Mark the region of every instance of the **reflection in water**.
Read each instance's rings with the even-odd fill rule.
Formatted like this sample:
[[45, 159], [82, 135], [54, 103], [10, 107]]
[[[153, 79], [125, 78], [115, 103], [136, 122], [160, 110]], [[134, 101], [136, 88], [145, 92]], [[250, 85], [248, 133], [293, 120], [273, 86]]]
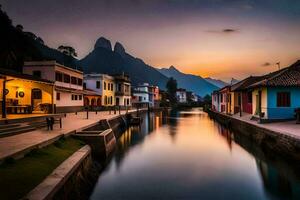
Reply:
[[172, 111], [168, 113], [157, 112], [144, 115], [144, 120], [140, 127], [131, 127], [118, 139], [117, 148], [112, 160], [100, 176], [90, 199], [209, 199], [300, 199], [300, 189], [299, 180], [294, 177], [289, 166], [279, 159], [274, 162], [269, 162], [267, 158], [257, 146], [239, 135], [230, 131], [209, 118], [207, 114], [198, 109], [187, 111]]

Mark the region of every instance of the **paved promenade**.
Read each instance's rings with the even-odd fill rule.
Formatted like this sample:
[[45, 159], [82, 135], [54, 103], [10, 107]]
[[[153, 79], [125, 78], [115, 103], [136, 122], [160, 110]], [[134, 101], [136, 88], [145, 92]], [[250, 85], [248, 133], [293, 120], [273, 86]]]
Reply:
[[[102, 119], [110, 119], [119, 115], [119, 113], [115, 114], [111, 113], [110, 115], [108, 111], [100, 111], [96, 116], [95, 112], [89, 112], [89, 119], [86, 119], [86, 112], [81, 112], [76, 115], [72, 113], [73, 114], [67, 114], [67, 117], [62, 119], [63, 123], [63, 127], [61, 130], [58, 123], [54, 125], [54, 130], [48, 132], [47, 128], [40, 129], [33, 131], [12, 136], [0, 138], [0, 162], [7, 157], [11, 157], [12, 156], [16, 158], [23, 156], [24, 152], [29, 151], [33, 148], [39, 146], [43, 146], [47, 144], [65, 134], [69, 134], [80, 128], [93, 124]], [[125, 114], [127, 111], [122, 111], [121, 114]], [[127, 112], [134, 112], [136, 110], [131, 110]]]
[[250, 121], [251, 116], [250, 114], [244, 113], [243, 114], [241, 118], [238, 113], [232, 116], [233, 117], [252, 124], [256, 126], [268, 129], [279, 133], [291, 136], [300, 140], [300, 124], [296, 124], [296, 121], [277, 122], [262, 124], [257, 123], [257, 121], [251, 120]]

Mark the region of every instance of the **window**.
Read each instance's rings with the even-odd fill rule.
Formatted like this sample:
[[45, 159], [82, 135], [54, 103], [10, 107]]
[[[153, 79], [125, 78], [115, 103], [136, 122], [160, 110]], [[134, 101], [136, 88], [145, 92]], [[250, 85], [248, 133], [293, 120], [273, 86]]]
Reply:
[[111, 91], [113, 91], [113, 83], [111, 83]]
[[86, 89], [86, 83], [84, 81], [83, 86], [83, 88]]
[[77, 85], [77, 78], [72, 76], [71, 79], [71, 84]]
[[290, 92], [278, 92], [277, 95], [277, 107], [290, 107], [291, 103], [290, 96]]
[[60, 100], [60, 93], [58, 91], [56, 94], [56, 100]]
[[219, 95], [221, 96], [221, 100], [219, 101], [223, 102], [223, 94]]
[[59, 72], [55, 72], [55, 80], [61, 82], [62, 82], [62, 80], [63, 74]]
[[143, 101], [142, 100], [142, 97], [140, 95], [139, 97], [139, 102]]
[[77, 81], [77, 85], [82, 86], [82, 79], [78, 78]]
[[108, 90], [110, 90], [110, 83], [108, 83]]
[[79, 97], [79, 100], [82, 100], [82, 95], [77, 96]]
[[33, 76], [40, 78], [41, 78], [41, 71], [37, 70], [36, 70], [34, 71], [33, 72]]
[[76, 96], [72, 94], [71, 96], [71, 100], [74, 100], [76, 98], [73, 96]]
[[104, 100], [106, 106], [107, 104], [107, 96], [105, 96], [105, 102]]
[[78, 99], [78, 95], [74, 95], [74, 100], [77, 100]]
[[113, 97], [111, 95], [110, 100], [110, 104], [113, 104]]
[[121, 83], [117, 84], [117, 89], [120, 93], [121, 91], [121, 84], [119, 84]]
[[96, 88], [99, 89], [100, 89], [100, 81], [96, 81]]
[[66, 83], [70, 83], [70, 75], [66, 74], [63, 74], [65, 84]]
[[106, 82], [104, 82], [104, 90], [106, 90]]

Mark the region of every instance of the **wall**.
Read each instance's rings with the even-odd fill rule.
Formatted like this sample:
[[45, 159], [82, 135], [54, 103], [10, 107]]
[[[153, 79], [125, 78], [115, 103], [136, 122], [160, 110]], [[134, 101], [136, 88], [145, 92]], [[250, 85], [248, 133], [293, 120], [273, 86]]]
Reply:
[[55, 91], [55, 96], [54, 96], [56, 99], [56, 93], [60, 92], [60, 100], [56, 100], [56, 107], [65, 107], [78, 106], [82, 106], [84, 105], [83, 100], [84, 99], [82, 94], [75, 94], [74, 92], [74, 95], [81, 95], [82, 97], [82, 99], [81, 100], [77, 99], [78, 100], [72, 100], [72, 93], [67, 92]]
[[[52, 102], [52, 94], [53, 86], [45, 83], [41, 83], [28, 80], [20, 79], [16, 79], [13, 77], [7, 77], [8, 81], [10, 79], [15, 79], [6, 83], [6, 87], [9, 91], [10, 92], [6, 95], [6, 99], [18, 99], [18, 104], [21, 105], [31, 105], [31, 90], [35, 88], [41, 89], [42, 93], [42, 103], [47, 103], [51, 104]], [[20, 92], [24, 92], [24, 97], [16, 97], [16, 91]], [[2, 84], [0, 87], [2, 90]]]
[[[268, 93], [267, 91], [268, 97], [268, 108], [267, 106], [268, 114], [268, 119], [293, 119], [295, 114], [295, 108], [299, 108], [300, 106], [300, 88], [292, 87], [278, 87], [274, 88], [268, 88]], [[290, 92], [291, 96], [291, 106], [289, 107], [277, 107], [277, 93], [280, 92]]]
[[279, 132], [275, 132], [266, 128], [234, 118], [224, 114], [210, 111], [208, 111], [209, 115], [220, 123], [226, 126], [231, 130], [233, 130], [242, 135], [247, 137], [253, 141], [256, 145], [261, 147], [270, 155], [276, 154], [278, 156], [282, 156], [282, 158], [288, 160], [290, 164], [290, 162], [294, 160], [298, 162], [300, 159], [299, 151], [300, 147], [300, 141], [299, 139]]
[[268, 118], [267, 101], [268, 98], [267, 93], [267, 88], [257, 88], [259, 89], [254, 89], [252, 93], [252, 101], [253, 99], [252, 108], [252, 115], [258, 116], [256, 114], [256, 104], [259, 102], [256, 102], [256, 94], [257, 96], [260, 89], [262, 92], [261, 107], [261, 111], [265, 113], [264, 118]]
[[24, 66], [23, 69], [23, 73], [26, 74], [32, 75], [33, 73], [33, 71], [41, 71], [41, 78], [44, 79], [49, 80], [54, 82], [55, 80], [55, 67], [54, 65], [51, 65], [47, 66]]

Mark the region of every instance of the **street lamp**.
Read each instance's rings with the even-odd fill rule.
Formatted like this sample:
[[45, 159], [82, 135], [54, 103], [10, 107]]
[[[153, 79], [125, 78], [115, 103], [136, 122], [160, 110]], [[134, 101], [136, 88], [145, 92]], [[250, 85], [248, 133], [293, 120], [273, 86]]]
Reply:
[[6, 82], [8, 82], [14, 79], [10, 79], [8, 80], [7, 81], [6, 76], [0, 76], [0, 79], [3, 79], [3, 83], [2, 96], [2, 118], [6, 118], [7, 113], [6, 112]]

